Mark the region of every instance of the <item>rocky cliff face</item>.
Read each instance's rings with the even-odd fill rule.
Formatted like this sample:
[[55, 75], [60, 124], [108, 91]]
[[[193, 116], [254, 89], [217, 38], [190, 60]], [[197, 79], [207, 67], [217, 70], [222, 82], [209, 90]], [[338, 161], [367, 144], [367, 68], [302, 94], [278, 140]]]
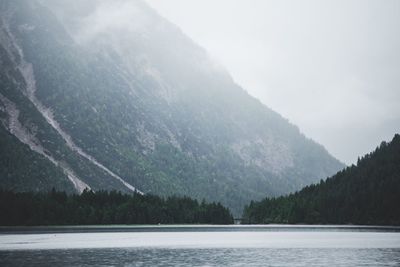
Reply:
[[[31, 189], [44, 190], [51, 186], [65, 187], [68, 183], [79, 192], [85, 187], [95, 189], [115, 189], [127, 192], [136, 191], [165, 195], [176, 194], [221, 201], [238, 212], [248, 200], [289, 192], [333, 174], [344, 166], [321, 146], [303, 136], [296, 127], [249, 95], [235, 83], [226, 71], [210, 59], [205, 51], [196, 45], [177, 28], [140, 1], [124, 1], [88, 0], [71, 2], [64, 0], [6, 0], [0, 4], [0, 44], [1, 82], [0, 95], [1, 135], [14, 140], [12, 145], [20, 148], [14, 157], [19, 158], [19, 153], [37, 158], [56, 174], [53, 182], [38, 183]], [[39, 181], [50, 178], [42, 175], [15, 172], [14, 165], [5, 160], [1, 178], [3, 187], [27, 190], [24, 180], [35, 179]], [[11, 154], [2, 148], [1, 153], [5, 159]], [[30, 169], [24, 164], [21, 171]]]

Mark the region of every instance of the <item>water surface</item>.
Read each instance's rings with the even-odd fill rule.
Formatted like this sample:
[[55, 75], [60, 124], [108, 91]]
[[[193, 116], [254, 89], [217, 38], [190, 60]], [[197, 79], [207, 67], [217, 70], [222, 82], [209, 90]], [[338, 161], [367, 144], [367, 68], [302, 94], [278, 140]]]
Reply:
[[127, 226], [95, 227], [66, 227], [0, 228], [0, 266], [167, 266], [400, 266], [400, 229], [395, 227], [317, 226], [158, 226]]

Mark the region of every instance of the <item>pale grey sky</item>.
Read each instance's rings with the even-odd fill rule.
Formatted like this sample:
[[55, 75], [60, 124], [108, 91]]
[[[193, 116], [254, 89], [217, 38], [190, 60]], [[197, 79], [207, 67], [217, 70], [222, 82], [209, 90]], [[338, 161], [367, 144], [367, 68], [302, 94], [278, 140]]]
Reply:
[[212, 56], [226, 67], [236, 82], [251, 94], [298, 126], [304, 134], [325, 146], [334, 156], [348, 164], [355, 162], [358, 156], [373, 150], [382, 140], [390, 140], [393, 135], [400, 132], [400, 1], [394, 0], [376, 1], [357, 0], [313, 1], [223, 0], [145, 0], [163, 16], [181, 28], [183, 32], [208, 51]]

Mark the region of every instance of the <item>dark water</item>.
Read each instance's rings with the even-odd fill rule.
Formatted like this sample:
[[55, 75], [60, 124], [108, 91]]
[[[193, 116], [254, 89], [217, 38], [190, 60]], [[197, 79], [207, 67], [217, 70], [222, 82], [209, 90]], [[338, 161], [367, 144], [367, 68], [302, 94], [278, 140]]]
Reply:
[[112, 227], [107, 232], [107, 227], [77, 228], [68, 228], [63, 231], [58, 228], [20, 228], [0, 229], [0, 266], [400, 266], [400, 233], [397, 228], [342, 227], [277, 227], [273, 226], [259, 227], [237, 227], [233, 226], [217, 227], [188, 227], [177, 226], [173, 227]]
[[283, 249], [255, 248], [232, 248], [210, 249], [205, 248], [193, 249], [177, 249], [153, 248], [145, 249], [123, 248], [113, 249], [87, 249], [53, 250], [15, 251], [6, 251], [0, 252], [0, 266], [7, 266], [400, 266], [400, 249], [330, 249], [309, 248], [305, 249], [295, 249], [287, 248]]

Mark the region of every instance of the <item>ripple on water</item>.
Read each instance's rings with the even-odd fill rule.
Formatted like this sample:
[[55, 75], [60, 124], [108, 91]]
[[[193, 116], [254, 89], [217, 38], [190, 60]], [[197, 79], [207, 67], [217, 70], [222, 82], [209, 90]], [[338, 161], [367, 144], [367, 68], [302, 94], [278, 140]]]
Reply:
[[120, 266], [233, 266], [320, 266], [400, 266], [400, 249], [376, 249], [310, 248], [252, 248], [186, 249], [144, 248], [118, 248], [113, 249], [86, 249], [54, 250], [0, 251], [0, 266], [7, 266]]

